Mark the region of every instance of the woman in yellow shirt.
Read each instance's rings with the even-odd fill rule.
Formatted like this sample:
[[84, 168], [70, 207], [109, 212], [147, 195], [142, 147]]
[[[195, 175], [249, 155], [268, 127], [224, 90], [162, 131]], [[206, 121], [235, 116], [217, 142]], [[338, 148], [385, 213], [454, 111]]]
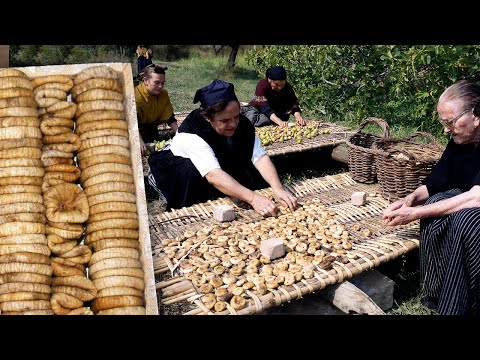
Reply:
[[165, 82], [165, 71], [168, 67], [152, 64], [144, 69], [140, 75], [142, 82], [134, 89], [139, 130], [141, 137], [141, 151], [143, 156], [146, 150], [145, 143], [150, 143], [156, 140], [160, 140], [158, 126], [163, 123], [167, 123], [172, 130], [176, 131], [178, 127], [177, 121], [174, 116], [173, 109], [167, 90], [164, 88]]

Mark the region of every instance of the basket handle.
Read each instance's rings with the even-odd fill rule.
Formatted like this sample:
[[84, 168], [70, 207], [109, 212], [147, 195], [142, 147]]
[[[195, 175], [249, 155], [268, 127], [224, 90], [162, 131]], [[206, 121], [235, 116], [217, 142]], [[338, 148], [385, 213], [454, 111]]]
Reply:
[[440, 149], [442, 148], [440, 144], [438, 143], [436, 139], [432, 134], [425, 132], [413, 132], [413, 133], [404, 137], [403, 139], [407, 140], [411, 140], [414, 138], [423, 137], [428, 140], [428, 142], [434, 145]]
[[359, 129], [358, 127], [357, 133], [361, 132], [361, 131], [368, 123], [373, 122], [375, 123], [383, 129], [383, 136], [382, 134], [383, 139], [387, 139], [390, 138], [389, 127], [388, 123], [384, 120], [380, 118], [374, 117], [366, 117], [360, 124]]

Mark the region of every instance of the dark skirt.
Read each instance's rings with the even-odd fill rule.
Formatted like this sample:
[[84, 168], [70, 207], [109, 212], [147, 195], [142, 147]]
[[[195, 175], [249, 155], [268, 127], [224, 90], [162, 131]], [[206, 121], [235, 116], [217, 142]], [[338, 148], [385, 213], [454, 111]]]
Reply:
[[146, 67], [152, 64], [152, 62], [151, 58], [148, 58], [148, 59], [144, 56], [139, 56], [137, 59], [137, 72], [139, 73]]
[[[420, 273], [423, 290], [426, 296], [437, 301], [438, 312], [443, 315], [468, 315], [479, 316], [480, 294], [480, 208], [467, 208], [443, 217], [420, 219]], [[427, 200], [426, 205], [461, 194], [459, 188], [434, 195]]]
[[[246, 105], [241, 107], [240, 111], [243, 115], [249, 119], [252, 124], [256, 127], [261, 127], [271, 125], [277, 126], [277, 124], [271, 120], [265, 115], [258, 110], [258, 109], [251, 105]], [[284, 121], [288, 121], [290, 115], [285, 113], [280, 113], [274, 112], [280, 119]]]
[[153, 122], [148, 124], [141, 124], [139, 127], [139, 131], [144, 143], [152, 143], [155, 141], [160, 141], [161, 139], [160, 133], [157, 127], [161, 124], [158, 120]]
[[[149, 165], [157, 186], [165, 197], [167, 202], [167, 211], [173, 209], [177, 209], [212, 200], [225, 195], [223, 194], [207, 181], [205, 177], [202, 177], [190, 159], [178, 156], [174, 156], [170, 150], [167, 150], [152, 154], [149, 158]], [[258, 190], [269, 186], [250, 162], [251, 166], [239, 167], [235, 174], [230, 173], [238, 182], [251, 190]]]

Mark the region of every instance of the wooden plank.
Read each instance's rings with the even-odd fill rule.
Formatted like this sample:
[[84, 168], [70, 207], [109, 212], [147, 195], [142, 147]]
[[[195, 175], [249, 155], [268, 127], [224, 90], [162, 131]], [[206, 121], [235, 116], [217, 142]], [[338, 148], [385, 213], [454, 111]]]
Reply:
[[0, 68], [4, 68], [9, 67], [9, 45], [0, 45]]
[[154, 274], [148, 218], [144, 183], [143, 178], [143, 167], [141, 158], [138, 126], [134, 93], [132, 69], [130, 63], [93, 63], [89, 64], [56, 65], [48, 66], [22, 67], [18, 69], [26, 73], [29, 77], [33, 78], [41, 76], [59, 74], [74, 76], [82, 70], [94, 66], [105, 65], [110, 67], [120, 73], [124, 91], [124, 101], [126, 116], [126, 120], [128, 124], [129, 138], [132, 166], [136, 191], [136, 201], [139, 223], [140, 259], [143, 265], [145, 286], [144, 292], [146, 313], [148, 315], [158, 314], [158, 306]]

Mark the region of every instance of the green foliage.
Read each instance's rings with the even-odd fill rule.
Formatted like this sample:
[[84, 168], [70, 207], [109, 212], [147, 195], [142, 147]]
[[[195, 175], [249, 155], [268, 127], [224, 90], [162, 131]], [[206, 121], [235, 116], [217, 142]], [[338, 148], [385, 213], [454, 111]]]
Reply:
[[16, 46], [14, 45], [10, 47], [10, 66], [18, 66], [20, 67], [25, 66], [29, 66], [34, 64], [34, 58], [38, 51], [39, 45], [24, 45]]
[[54, 65], [92, 63], [115, 62], [131, 63], [132, 61], [136, 46], [100, 45], [20, 45], [18, 46], [11, 46], [10, 53], [10, 66], [15, 67]]
[[438, 315], [438, 312], [429, 308], [425, 306], [421, 303], [422, 293], [418, 293], [417, 295], [400, 303], [395, 300], [393, 308], [388, 311], [387, 314], [392, 315]]
[[336, 121], [358, 124], [365, 116], [375, 116], [383, 118], [391, 125], [439, 134], [443, 130], [436, 121], [436, 102], [443, 90], [454, 82], [466, 78], [476, 79], [480, 73], [480, 46], [474, 45], [463, 46], [433, 45], [408, 46], [384, 45], [317, 45], [313, 46], [295, 45], [274, 45], [270, 46], [253, 46], [246, 53], [248, 62], [260, 76], [264, 76], [266, 70], [269, 66], [284, 65], [288, 71], [288, 80], [295, 89], [308, 117], [322, 117]]
[[36, 54], [33, 59], [36, 63], [40, 64], [57, 65], [61, 65], [65, 63], [65, 59], [69, 52], [72, 46], [56, 45], [43, 45], [38, 48], [37, 54]]

